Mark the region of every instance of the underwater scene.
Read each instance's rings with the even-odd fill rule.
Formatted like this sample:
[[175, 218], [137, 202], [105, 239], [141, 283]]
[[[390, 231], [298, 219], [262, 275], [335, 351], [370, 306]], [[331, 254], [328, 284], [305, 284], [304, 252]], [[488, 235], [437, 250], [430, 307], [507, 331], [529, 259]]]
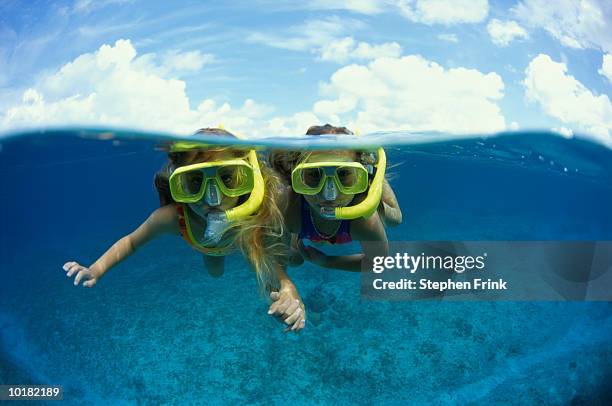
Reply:
[[[608, 301], [369, 301], [361, 298], [359, 273], [325, 269], [308, 261], [286, 269], [305, 305], [305, 326], [298, 332], [284, 332], [285, 324], [267, 313], [271, 301], [259, 291], [257, 279], [244, 258], [237, 253], [227, 256], [223, 276], [213, 278], [205, 269], [201, 254], [190, 248], [180, 236], [167, 235], [151, 240], [111, 270], [91, 289], [75, 286], [62, 267], [68, 260], [90, 265], [120, 238], [136, 229], [160, 204], [153, 177], [168, 160], [164, 145], [194, 138], [113, 130], [69, 128], [0, 135], [0, 225], [0, 384], [60, 385], [66, 404], [514, 404], [608, 404], [612, 403], [612, 303]], [[387, 162], [386, 177], [404, 214], [401, 225], [385, 229], [388, 241], [612, 241], [612, 152], [608, 147], [580, 138], [566, 138], [548, 132], [517, 132], [485, 136], [450, 137], [444, 134], [377, 133], [355, 137], [289, 137], [231, 141], [237, 145], [254, 146], [263, 163], [270, 149], [341, 150], [384, 147]], [[203, 136], [197, 140], [212, 145], [228, 141]]]

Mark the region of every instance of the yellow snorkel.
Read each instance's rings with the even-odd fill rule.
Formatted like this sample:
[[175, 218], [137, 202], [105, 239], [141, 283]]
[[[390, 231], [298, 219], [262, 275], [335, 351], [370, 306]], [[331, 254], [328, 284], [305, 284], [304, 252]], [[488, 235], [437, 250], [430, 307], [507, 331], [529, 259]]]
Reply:
[[240, 205], [226, 211], [225, 212], [228, 221], [236, 221], [248, 217], [257, 211], [261, 205], [263, 201], [265, 190], [265, 186], [255, 150], [250, 150], [248, 154], [248, 160], [253, 169], [253, 188], [247, 200]]
[[366, 198], [356, 205], [343, 207], [339, 207], [335, 209], [335, 216], [337, 219], [350, 220], [362, 217], [368, 217], [376, 211], [382, 197], [383, 183], [385, 175], [386, 165], [386, 155], [383, 148], [379, 147], [377, 151], [378, 159], [376, 165], [376, 172], [373, 179], [370, 184]]

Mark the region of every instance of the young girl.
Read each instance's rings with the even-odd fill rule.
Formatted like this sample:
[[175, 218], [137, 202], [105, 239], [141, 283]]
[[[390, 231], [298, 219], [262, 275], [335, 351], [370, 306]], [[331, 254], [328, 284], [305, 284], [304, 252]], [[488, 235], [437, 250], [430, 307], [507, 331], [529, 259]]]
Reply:
[[[287, 239], [283, 229], [282, 214], [277, 202], [283, 197], [280, 193], [280, 181], [268, 168], [260, 167], [254, 150], [247, 151], [234, 148], [206, 147], [201, 144], [176, 142], [168, 154], [169, 162], [163, 171], [156, 175], [155, 184], [160, 196], [161, 207], [153, 212], [146, 221], [130, 234], [120, 239], [89, 268], [72, 261], [63, 265], [68, 277], [75, 275], [74, 285], [78, 285], [82, 280], [85, 287], [93, 287], [107, 271], [150, 240], [164, 233], [170, 233], [182, 236], [190, 246], [202, 253], [206, 268], [212, 276], [217, 277], [223, 274], [225, 257], [235, 249], [240, 249], [253, 266], [260, 286], [271, 291], [270, 296], [273, 301], [268, 313], [281, 317], [291, 330], [297, 331], [305, 326], [305, 314], [302, 302], [295, 287], [284, 271], [286, 256]], [[219, 129], [202, 129], [198, 134], [234, 137], [229, 132]]]
[[[285, 217], [287, 225], [293, 235], [292, 246], [300, 252], [302, 258], [323, 267], [352, 271], [360, 271], [362, 258], [383, 255], [387, 252], [387, 239], [384, 225], [396, 225], [401, 223], [402, 215], [395, 195], [384, 177], [386, 162], [383, 149], [379, 149], [376, 159], [370, 153], [347, 150], [300, 152], [272, 152], [269, 158], [271, 165], [286, 179], [290, 176], [292, 189]], [[361, 243], [362, 253], [349, 255], [328, 255], [317, 247], [347, 243], [354, 240]], [[311, 135], [332, 134], [352, 134], [348, 129], [327, 125], [310, 127], [307, 134]], [[291, 264], [296, 266], [301, 262], [293, 252]], [[377, 174], [369, 173], [367, 166], [373, 170], [375, 165]], [[306, 246], [304, 240], [319, 246]]]

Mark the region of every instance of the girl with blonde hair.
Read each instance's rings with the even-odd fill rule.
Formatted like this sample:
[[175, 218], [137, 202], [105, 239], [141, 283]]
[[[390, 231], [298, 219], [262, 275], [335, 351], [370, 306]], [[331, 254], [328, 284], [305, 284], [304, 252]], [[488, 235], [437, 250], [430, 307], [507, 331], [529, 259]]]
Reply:
[[[225, 256], [236, 250], [242, 251], [254, 270], [261, 290], [269, 293], [273, 302], [267, 313], [281, 317], [287, 325], [287, 330], [297, 331], [305, 327], [305, 313], [303, 304], [297, 290], [285, 272], [289, 234], [285, 232], [282, 214], [279, 204], [284, 204], [281, 182], [275, 173], [259, 163], [255, 151], [231, 147], [208, 146], [196, 143], [175, 142], [168, 154], [169, 161], [162, 171], [156, 173], [155, 184], [159, 194], [161, 207], [157, 209], [134, 231], [119, 240], [88, 268], [74, 261], [66, 262], [63, 267], [69, 277], [75, 275], [74, 284], [82, 283], [86, 287], [93, 287], [106, 272], [153, 238], [169, 233], [181, 236], [193, 248], [203, 254], [204, 263], [209, 274], [216, 278], [224, 273]], [[195, 133], [210, 136], [227, 137], [230, 145], [234, 136], [225, 130], [216, 128], [206, 128]]]

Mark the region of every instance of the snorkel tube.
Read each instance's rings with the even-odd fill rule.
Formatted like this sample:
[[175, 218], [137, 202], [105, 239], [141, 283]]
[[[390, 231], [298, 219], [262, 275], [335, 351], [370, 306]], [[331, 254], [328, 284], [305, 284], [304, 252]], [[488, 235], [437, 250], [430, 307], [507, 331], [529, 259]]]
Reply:
[[236, 221], [247, 217], [256, 212], [263, 202], [265, 187], [263, 177], [259, 165], [255, 150], [250, 150], [248, 154], [248, 160], [253, 170], [253, 188], [247, 200], [240, 205], [225, 211], [225, 214], [228, 221]]
[[248, 158], [253, 170], [253, 188], [247, 200], [240, 205], [221, 213], [209, 213], [207, 217], [207, 223], [202, 242], [203, 246], [215, 246], [219, 244], [224, 234], [228, 228], [228, 224], [245, 218], [256, 212], [262, 204], [264, 196], [264, 182], [258, 162], [255, 150], [249, 150]]
[[376, 211], [382, 196], [383, 184], [386, 167], [386, 155], [383, 148], [379, 147], [377, 151], [378, 159], [376, 166], [376, 172], [368, 190], [368, 193], [365, 199], [356, 205], [343, 207], [337, 207], [335, 210], [335, 219], [350, 220], [362, 217], [368, 217]]

